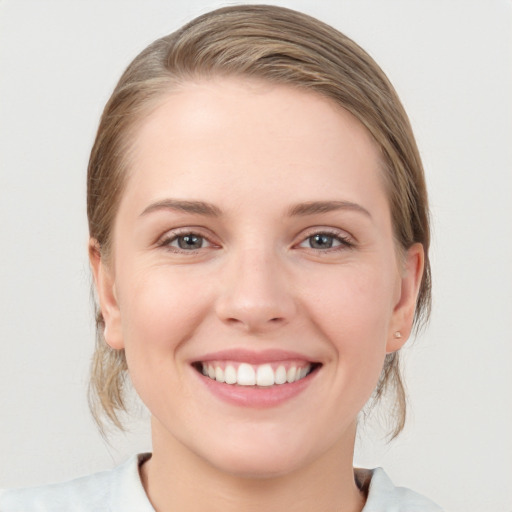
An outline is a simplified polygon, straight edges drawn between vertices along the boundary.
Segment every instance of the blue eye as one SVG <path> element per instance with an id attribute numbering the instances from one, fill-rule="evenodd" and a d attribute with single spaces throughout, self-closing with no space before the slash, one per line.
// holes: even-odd
<path id="1" fill-rule="evenodd" d="M 315 233 L 304 240 L 300 245 L 300 247 L 310 248 L 317 250 L 322 250 L 335 249 L 342 246 L 347 247 L 352 247 L 353 244 L 346 238 L 342 236 L 337 234 L 323 233 Z"/>

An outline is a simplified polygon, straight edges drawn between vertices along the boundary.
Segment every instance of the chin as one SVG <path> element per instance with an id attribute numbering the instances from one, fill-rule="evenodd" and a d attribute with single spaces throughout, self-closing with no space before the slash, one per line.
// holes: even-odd
<path id="1" fill-rule="evenodd" d="M 225 473 L 230 474 L 238 478 L 249 479 L 267 479 L 281 477 L 291 473 L 295 471 L 301 467 L 305 461 L 298 460 L 297 456 L 290 456 L 289 454 L 269 453 L 263 453 L 261 449 L 257 457 L 251 454 L 237 453 L 230 454 L 224 457 L 215 457 L 215 460 L 209 460 L 217 469 Z"/>
<path id="2" fill-rule="evenodd" d="M 262 479 L 278 477 L 291 473 L 306 465 L 311 457 L 305 443 L 295 439 L 290 439 L 290 436 L 274 435 L 272 436 L 251 435 L 237 440 L 228 436 L 229 444 L 221 446 L 217 443 L 212 443 L 207 451 L 203 451 L 202 456 L 209 464 L 225 473 L 241 478 Z"/>

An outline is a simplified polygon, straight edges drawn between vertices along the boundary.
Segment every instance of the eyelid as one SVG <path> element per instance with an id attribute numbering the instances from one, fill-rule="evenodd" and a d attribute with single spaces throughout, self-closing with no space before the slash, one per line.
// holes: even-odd
<path id="1" fill-rule="evenodd" d="M 165 248 L 172 248 L 176 252 L 193 253 L 201 250 L 213 248 L 221 248 L 221 243 L 214 241 L 215 237 L 211 231 L 199 226 L 182 226 L 168 230 L 156 240 L 155 245 Z M 340 243 L 340 245 L 332 248 L 322 249 L 308 248 L 312 251 L 319 252 L 326 252 L 352 248 L 356 245 L 357 241 L 353 236 L 346 231 L 338 228 L 319 226 L 315 226 L 302 231 L 296 238 L 298 241 L 292 245 L 295 247 L 299 247 L 309 238 L 315 235 L 323 234 L 336 238 Z M 203 238 L 209 246 L 198 249 L 182 250 L 169 244 L 179 237 L 185 235 L 194 235 Z"/>
<path id="2" fill-rule="evenodd" d="M 342 249 L 352 248 L 356 245 L 356 241 L 354 237 L 344 230 L 336 228 L 319 226 L 315 227 L 309 228 L 300 234 L 299 242 L 295 245 L 300 247 L 306 241 L 313 236 L 322 234 L 334 237 L 340 242 L 340 245 L 332 248 L 324 249 L 320 249 L 308 248 L 311 250 L 317 252 L 327 252 Z"/>
<path id="3" fill-rule="evenodd" d="M 205 233 L 206 229 L 196 226 L 182 226 L 184 227 L 175 228 L 168 230 L 161 236 L 160 236 L 156 242 L 157 246 L 165 248 L 172 248 L 175 252 L 186 253 L 193 253 L 204 249 L 208 249 L 214 247 L 219 247 L 220 245 L 212 240 L 213 236 L 209 231 Z M 186 235 L 195 235 L 205 240 L 209 246 L 198 249 L 182 250 L 169 244 L 181 236 L 185 236 Z"/>

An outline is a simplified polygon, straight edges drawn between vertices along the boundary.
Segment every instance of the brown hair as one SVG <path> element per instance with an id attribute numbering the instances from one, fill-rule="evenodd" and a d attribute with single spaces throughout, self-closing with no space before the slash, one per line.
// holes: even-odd
<path id="1" fill-rule="evenodd" d="M 397 247 L 405 250 L 418 241 L 424 246 L 425 266 L 415 312 L 415 327 L 420 326 L 429 315 L 431 286 L 428 252 L 430 237 L 427 196 L 422 164 L 409 121 L 397 95 L 384 73 L 369 55 L 349 38 L 331 27 L 307 15 L 281 7 L 258 5 L 245 5 L 222 8 L 198 17 L 177 31 L 154 42 L 137 56 L 123 74 L 104 110 L 90 158 L 88 173 L 87 207 L 90 235 L 97 242 L 102 258 L 108 258 L 110 252 L 111 232 L 128 171 L 131 135 L 136 130 L 138 121 L 158 105 L 158 101 L 173 87 L 198 77 L 223 76 L 252 77 L 295 87 L 326 96 L 353 114 L 367 129 L 380 149 Z M 100 426 L 102 411 L 116 425 L 122 428 L 118 414 L 125 409 L 123 394 L 127 368 L 124 350 L 112 350 L 103 339 L 104 322 L 100 311 L 96 310 L 97 342 L 93 362 L 89 397 L 93 414 Z M 374 393 L 374 400 L 378 400 L 386 391 L 394 392 L 394 425 L 390 437 L 398 435 L 404 426 L 406 407 L 405 394 L 399 367 L 399 356 L 396 352 L 387 355 L 379 382 Z"/>

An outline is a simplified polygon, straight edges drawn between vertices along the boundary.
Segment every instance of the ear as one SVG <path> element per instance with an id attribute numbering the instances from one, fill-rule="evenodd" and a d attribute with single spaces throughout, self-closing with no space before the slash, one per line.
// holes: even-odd
<path id="1" fill-rule="evenodd" d="M 89 259 L 93 275 L 101 312 L 105 323 L 104 336 L 105 340 L 110 347 L 118 350 L 124 348 L 121 326 L 121 318 L 120 311 L 115 291 L 115 282 L 113 272 L 111 266 L 107 265 L 101 254 L 99 244 L 96 239 L 92 238 L 89 241 Z"/>
<path id="2" fill-rule="evenodd" d="M 424 268 L 424 250 L 422 244 L 416 242 L 405 252 L 398 297 L 393 312 L 386 348 L 386 352 L 389 353 L 397 351 L 405 344 L 411 333 L 416 306 L 416 302 L 420 287 Z"/>

